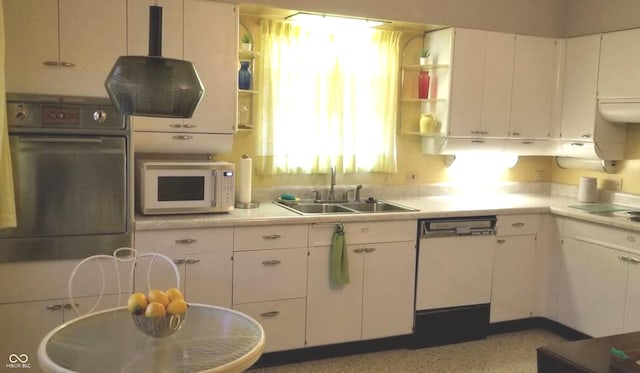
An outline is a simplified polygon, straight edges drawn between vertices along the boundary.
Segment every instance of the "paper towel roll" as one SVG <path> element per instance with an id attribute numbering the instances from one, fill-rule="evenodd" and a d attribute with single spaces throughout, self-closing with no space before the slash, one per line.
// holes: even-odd
<path id="1" fill-rule="evenodd" d="M 242 158 L 240 162 L 239 183 L 240 187 L 239 200 L 240 203 L 248 204 L 251 203 L 252 186 L 252 160 L 249 156 L 245 154 Z"/>
<path id="2" fill-rule="evenodd" d="M 579 182 L 578 193 L 578 202 L 585 202 L 592 203 L 597 201 L 597 179 L 593 177 L 581 177 Z"/>

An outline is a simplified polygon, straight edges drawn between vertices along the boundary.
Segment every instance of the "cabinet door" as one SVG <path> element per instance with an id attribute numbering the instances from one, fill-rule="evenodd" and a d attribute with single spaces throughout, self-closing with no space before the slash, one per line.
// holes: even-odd
<path id="1" fill-rule="evenodd" d="M 475 30 L 457 29 L 454 47 L 454 61 L 451 97 L 451 128 L 450 135 L 455 136 L 478 136 L 507 137 L 509 129 L 515 38 L 514 34 L 508 34 Z"/>
<path id="2" fill-rule="evenodd" d="M 84 72 L 98 72 L 103 74 L 101 83 L 104 84 L 104 79 L 119 56 L 126 55 L 126 22 L 127 0 L 59 0 L 59 8 L 60 61 L 63 68 L 65 62 L 74 64 L 73 70 Z"/>
<path id="3" fill-rule="evenodd" d="M 25 353 L 28 357 L 28 361 L 34 369 L 38 368 L 37 350 L 40 342 L 44 336 L 63 321 L 63 312 L 62 299 L 55 300 L 8 304 L 0 305 L 0 313 L 3 315 L 0 319 L 0 330 L 2 330 L 2 338 L 0 338 L 0 354 L 4 360 L 3 364 L 8 362 L 9 355 L 14 354 L 20 355 Z"/>
<path id="4" fill-rule="evenodd" d="M 345 285 L 341 288 L 332 288 L 330 284 L 330 247 L 309 247 L 307 289 L 307 327 L 306 331 L 307 347 L 360 340 L 362 335 L 362 300 L 363 252 L 354 252 L 354 247 L 348 246 L 348 257 L 349 263 L 350 283 Z"/>
<path id="5" fill-rule="evenodd" d="M 261 324 L 265 331 L 266 339 L 264 352 L 270 352 L 303 348 L 305 345 L 305 298 L 294 299 L 234 305 L 234 309 L 246 314 L 252 317 Z"/>
<path id="6" fill-rule="evenodd" d="M 482 101 L 484 74 L 485 48 L 486 32 L 477 30 L 456 29 L 455 33 L 452 70 L 451 104 L 450 119 L 450 136 L 470 136 L 480 131 L 480 121 L 482 110 Z"/>
<path id="7" fill-rule="evenodd" d="M 515 58 L 513 82 L 513 90 L 511 112 L 511 124 L 510 137 L 533 139 L 538 138 L 547 138 L 550 133 L 556 83 L 556 39 L 549 38 L 517 35 L 515 45 Z"/>
<path id="8" fill-rule="evenodd" d="M 633 29 L 615 32 L 604 33 L 602 37 L 602 45 L 600 57 L 600 65 L 598 83 L 598 98 L 640 97 L 640 74 L 637 69 L 640 64 L 640 45 L 637 40 L 640 40 L 640 29 Z"/>
<path id="9" fill-rule="evenodd" d="M 416 260 L 415 242 L 398 242 L 363 246 L 365 251 L 364 260 L 364 279 L 363 296 L 362 339 L 365 340 L 412 333 L 414 312 L 415 258 Z"/>
<path id="10" fill-rule="evenodd" d="M 625 308 L 623 332 L 633 332 L 640 331 L 640 306 L 640 295 L 637 290 L 640 286 L 640 263 L 634 260 L 640 259 L 640 255 L 625 255 L 633 259 L 631 261 L 628 265 L 629 271 L 627 286 L 627 295 Z"/>
<path id="11" fill-rule="evenodd" d="M 623 322 L 628 271 L 625 262 L 621 261 L 618 257 L 622 252 L 588 242 L 581 241 L 565 236 L 563 241 L 561 266 L 559 276 L 558 321 L 563 324 L 594 337 L 616 334 L 623 332 Z"/>
<path id="12" fill-rule="evenodd" d="M 215 305 L 230 308 L 232 304 L 232 257 L 227 253 L 223 251 L 219 252 L 194 254 L 187 254 L 185 258 L 185 297 L 189 302 Z"/>
<path id="13" fill-rule="evenodd" d="M 531 317 L 534 303 L 534 260 L 536 240 L 536 235 L 524 235 L 518 236 L 498 237 L 494 262 L 492 284 L 490 322 L 496 322 L 527 318 Z"/>
<path id="14" fill-rule="evenodd" d="M 561 125 L 561 138 L 568 140 L 593 140 L 593 132 L 596 116 L 596 100 L 601 34 L 566 39 L 566 56 L 564 74 L 564 86 Z"/>
<path id="15" fill-rule="evenodd" d="M 163 14 L 162 27 L 163 31 L 162 50 L 162 56 L 168 58 L 183 59 L 183 0 L 138 0 L 127 2 L 127 55 L 142 56 L 148 55 L 149 37 L 149 6 L 156 5 L 163 7 Z M 181 132 L 183 120 L 174 118 L 160 118 L 135 116 L 130 118 L 135 131 L 168 132 Z"/>
<path id="16" fill-rule="evenodd" d="M 238 41 L 238 14 L 236 5 L 205 0 L 186 0 L 184 4 L 184 59 L 193 62 L 205 89 L 204 97 L 192 117 L 184 121 L 184 127 L 187 132 L 218 134 L 232 134 L 236 132 L 237 106 L 237 71 Z"/>
<path id="17" fill-rule="evenodd" d="M 14 85 L 16 81 L 12 78 L 12 74 L 17 73 L 22 77 L 21 71 L 34 71 L 46 68 L 57 68 L 57 66 L 46 66 L 45 62 L 57 63 L 59 59 L 58 52 L 58 0 L 7 0 L 3 2 L 4 11 L 5 33 L 7 81 L 7 91 L 12 92 L 17 91 Z"/>

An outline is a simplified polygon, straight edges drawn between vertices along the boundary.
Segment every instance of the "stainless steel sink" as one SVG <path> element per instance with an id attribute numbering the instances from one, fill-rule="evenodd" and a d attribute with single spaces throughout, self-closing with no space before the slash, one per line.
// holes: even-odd
<path id="1" fill-rule="evenodd" d="M 396 204 L 384 201 L 376 201 L 374 202 L 354 202 L 346 203 L 342 204 L 342 206 L 361 212 L 377 213 L 386 212 L 393 212 L 414 211 L 418 210 L 409 207 Z"/>
<path id="2" fill-rule="evenodd" d="M 279 201 L 274 201 L 274 204 L 303 215 L 328 214 L 347 214 L 370 213 L 381 213 L 400 212 L 419 211 L 410 207 L 400 205 L 385 201 L 378 200 L 374 202 L 356 202 L 316 203 L 311 201 L 299 202 L 283 203 Z"/>
<path id="3" fill-rule="evenodd" d="M 338 204 L 317 203 L 307 203 L 303 204 L 294 204 L 286 207 L 300 213 L 307 214 L 316 214 L 339 213 L 351 213 L 356 212 L 350 209 Z"/>

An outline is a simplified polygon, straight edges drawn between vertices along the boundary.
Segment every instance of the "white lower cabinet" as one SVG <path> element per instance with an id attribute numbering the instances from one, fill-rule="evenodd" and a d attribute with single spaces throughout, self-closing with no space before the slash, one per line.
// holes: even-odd
<path id="1" fill-rule="evenodd" d="M 528 215 L 508 215 L 498 216 L 495 254 L 492 281 L 490 323 L 527 318 L 532 316 L 535 298 L 534 268 L 536 244 L 539 221 L 539 215 L 535 214 Z"/>
<path id="2" fill-rule="evenodd" d="M 233 306 L 237 310 L 253 317 L 262 325 L 265 331 L 265 352 L 271 352 L 301 348 L 305 347 L 305 330 L 307 263 L 308 225 L 281 225 L 273 226 L 239 227 L 234 230 Z"/>
<path id="3" fill-rule="evenodd" d="M 593 337 L 597 337 L 640 330 L 637 316 L 640 311 L 640 297 L 636 291 L 640 275 L 640 249 L 640 234 L 634 232 L 566 219 L 564 227 L 561 264 L 559 274 L 558 321 L 563 324 Z"/>
<path id="4" fill-rule="evenodd" d="M 340 288 L 332 288 L 330 281 L 330 245 L 309 247 L 307 294 L 307 325 L 306 334 L 307 346 L 314 346 L 387 337 L 412 333 L 414 309 L 415 253 L 416 221 L 409 222 L 385 222 L 345 224 L 345 235 L 348 253 L 350 282 Z M 334 228 L 321 226 L 310 231 L 310 242 L 329 242 Z M 387 239 L 399 236 L 407 240 L 398 242 L 383 242 Z M 372 239 L 370 243 L 362 241 Z"/>
<path id="5" fill-rule="evenodd" d="M 234 309 L 250 316 L 260 323 L 265 331 L 266 341 L 265 352 L 270 352 L 295 349 L 304 347 L 305 339 L 305 322 L 306 298 L 304 298 L 242 304 L 234 305 Z"/>
<path id="6" fill-rule="evenodd" d="M 140 253 L 155 252 L 168 256 L 178 266 L 181 286 L 187 302 L 208 304 L 226 307 L 231 307 L 232 285 L 233 228 L 203 228 L 201 229 L 183 229 L 136 231 L 135 238 L 135 247 Z M 153 288 L 164 289 L 175 286 L 175 277 L 171 266 L 157 259 L 153 265 L 149 282 Z M 136 291 L 147 291 L 147 285 L 145 261 L 141 261 L 136 270 Z"/>

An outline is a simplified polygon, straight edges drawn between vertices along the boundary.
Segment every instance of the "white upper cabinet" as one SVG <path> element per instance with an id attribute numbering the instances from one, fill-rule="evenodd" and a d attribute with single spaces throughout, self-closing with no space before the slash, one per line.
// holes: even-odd
<path id="1" fill-rule="evenodd" d="M 126 0 L 8 0 L 3 2 L 5 18 L 6 62 L 6 89 L 10 92 L 98 96 L 106 97 L 107 93 L 104 87 L 104 82 L 116 59 L 120 56 L 126 54 Z"/>
<path id="2" fill-rule="evenodd" d="M 561 127 L 561 138 L 568 140 L 580 140 L 585 141 L 592 140 L 594 135 L 594 127 L 597 111 L 597 85 L 601 34 L 570 38 L 566 41 L 566 54 L 564 76 L 564 85 Z"/>
<path id="3" fill-rule="evenodd" d="M 185 119 L 141 117 L 137 116 L 131 119 L 135 133 L 135 148 L 136 152 L 223 153 L 231 150 L 232 136 L 236 131 L 237 121 L 237 81 L 238 15 L 236 5 L 206 0 L 190 0 L 178 1 L 160 0 L 157 5 L 163 6 L 163 57 L 183 59 L 193 63 L 205 88 L 204 97 L 191 118 Z M 148 22 L 149 6 L 154 5 L 157 1 L 146 0 L 134 2 L 129 1 L 129 34 L 129 55 L 148 55 Z"/>
<path id="4" fill-rule="evenodd" d="M 455 33 L 451 95 L 450 136 L 458 136 L 507 137 L 509 128 L 511 95 L 513 71 L 515 38 L 513 34 L 509 34 L 465 29 L 456 29 Z"/>
<path id="5" fill-rule="evenodd" d="M 550 137 L 556 89 L 557 73 L 556 39 L 551 38 L 517 35 L 515 43 L 515 58 L 513 82 L 513 92 L 511 106 L 511 122 L 510 137 L 532 139 L 545 139 Z"/>
<path id="6" fill-rule="evenodd" d="M 640 29 L 627 30 L 602 34 L 602 45 L 600 57 L 600 66 L 598 82 L 598 98 L 636 98 L 640 97 L 640 72 L 637 67 L 640 66 Z"/>

